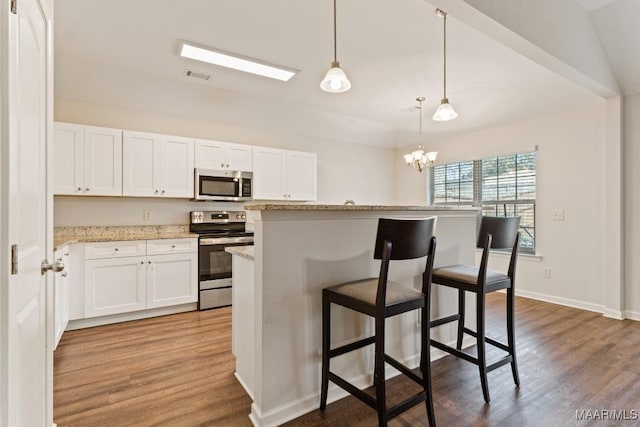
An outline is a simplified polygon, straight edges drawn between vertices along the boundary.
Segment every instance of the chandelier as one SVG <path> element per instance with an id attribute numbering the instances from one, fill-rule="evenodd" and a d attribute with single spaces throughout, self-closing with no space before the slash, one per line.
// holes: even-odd
<path id="1" fill-rule="evenodd" d="M 417 150 L 403 156 L 408 166 L 411 166 L 420 172 L 422 172 L 425 168 L 434 164 L 438 153 L 434 151 L 429 152 L 425 152 L 423 146 L 419 145 Z M 423 97 L 419 97 L 415 99 L 420 104 L 416 107 L 419 111 L 419 132 L 422 136 L 422 102 L 426 99 Z"/>

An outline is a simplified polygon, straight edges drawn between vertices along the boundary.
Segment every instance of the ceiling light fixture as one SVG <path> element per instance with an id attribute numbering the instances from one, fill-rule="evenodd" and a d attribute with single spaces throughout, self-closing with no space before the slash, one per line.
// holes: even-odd
<path id="1" fill-rule="evenodd" d="M 443 72 L 444 88 L 444 94 L 443 98 L 434 115 L 433 116 L 433 120 L 438 121 L 447 121 L 455 119 L 458 115 L 454 109 L 449 103 L 446 93 L 446 31 L 447 13 L 439 9 L 435 9 L 435 13 L 437 17 L 442 17 L 444 21 L 444 68 Z"/>
<path id="2" fill-rule="evenodd" d="M 327 92 L 334 93 L 339 93 L 347 91 L 351 88 L 351 83 L 344 72 L 340 67 L 340 65 L 337 59 L 337 33 L 336 4 L 336 0 L 333 0 L 333 14 L 334 20 L 333 24 L 334 32 L 334 58 L 331 63 L 331 67 L 327 72 L 320 84 L 321 89 Z"/>
<path id="3" fill-rule="evenodd" d="M 404 158 L 408 166 L 412 166 L 421 173 L 426 167 L 433 165 L 437 156 L 437 152 L 425 152 L 423 146 L 419 144 L 418 149 L 409 154 L 405 154 Z M 420 104 L 416 107 L 419 111 L 419 128 L 420 138 L 422 135 L 422 102 L 426 99 L 423 97 L 419 97 L 415 99 Z"/>
<path id="4" fill-rule="evenodd" d="M 179 52 L 180 56 L 228 68 L 279 80 L 284 81 L 288 81 L 296 74 L 298 70 L 279 66 L 252 58 L 246 57 L 185 41 L 180 41 L 179 48 Z"/>

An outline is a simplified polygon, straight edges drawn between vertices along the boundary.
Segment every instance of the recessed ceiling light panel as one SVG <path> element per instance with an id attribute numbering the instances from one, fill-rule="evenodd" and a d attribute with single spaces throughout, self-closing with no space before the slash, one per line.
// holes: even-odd
<path id="1" fill-rule="evenodd" d="M 294 69 L 284 67 L 271 64 L 252 58 L 246 57 L 196 44 L 188 41 L 180 41 L 179 46 L 179 55 L 183 57 L 209 63 L 220 66 L 250 73 L 283 81 L 288 81 L 299 71 Z"/>

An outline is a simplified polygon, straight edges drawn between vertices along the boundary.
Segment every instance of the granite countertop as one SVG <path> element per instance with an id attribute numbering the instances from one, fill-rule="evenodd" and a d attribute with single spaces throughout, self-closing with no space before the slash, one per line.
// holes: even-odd
<path id="1" fill-rule="evenodd" d="M 437 206 L 415 205 L 411 206 L 403 205 L 346 205 L 324 204 L 304 204 L 282 203 L 266 203 L 264 204 L 246 204 L 244 207 L 245 210 L 256 210 L 260 211 L 267 210 L 296 210 L 319 211 L 450 211 L 459 210 L 463 211 L 474 210 L 478 210 L 478 208 L 472 207 L 453 207 Z"/>
<path id="2" fill-rule="evenodd" d="M 252 245 L 250 246 L 235 246 L 225 247 L 225 251 L 234 255 L 237 255 L 241 257 L 252 261 L 255 259 L 255 255 L 254 246 Z"/>
<path id="3" fill-rule="evenodd" d="M 119 241 L 142 240 L 167 239 L 190 238 L 197 238 L 199 234 L 191 233 L 188 225 L 156 225 L 152 226 L 96 226 L 74 227 L 54 227 L 54 250 L 67 244 L 83 242 L 96 242 Z"/>

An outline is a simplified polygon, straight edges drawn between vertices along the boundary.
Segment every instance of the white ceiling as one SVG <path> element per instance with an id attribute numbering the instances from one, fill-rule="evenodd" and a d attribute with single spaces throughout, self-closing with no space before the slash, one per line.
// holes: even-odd
<path id="1" fill-rule="evenodd" d="M 187 0 L 180 2 L 149 0 L 56 0 L 55 5 L 55 95 L 59 97 L 307 135 L 343 141 L 386 146 L 401 146 L 417 142 L 418 120 L 415 97 L 425 95 L 423 128 L 426 140 L 548 113 L 599 100 L 597 96 L 523 57 L 450 16 L 448 20 L 448 98 L 460 115 L 454 122 L 438 123 L 430 119 L 442 96 L 442 20 L 434 16 L 432 6 L 422 0 L 344 0 L 338 2 L 338 58 L 353 84 L 351 91 L 339 95 L 321 92 L 318 86 L 332 59 L 332 0 Z M 287 84 L 177 57 L 176 51 L 179 38 L 301 70 Z M 190 80 L 183 75 L 186 68 L 213 74 L 210 81 Z M 594 22 L 611 20 L 603 14 L 617 3 L 592 11 Z M 621 54 L 611 60 L 631 62 Z M 595 1 L 578 0 L 594 8 Z"/>

